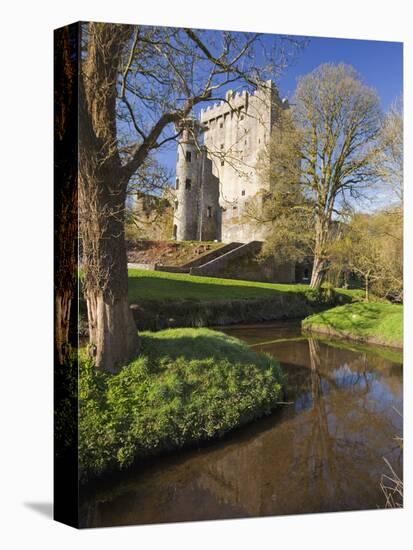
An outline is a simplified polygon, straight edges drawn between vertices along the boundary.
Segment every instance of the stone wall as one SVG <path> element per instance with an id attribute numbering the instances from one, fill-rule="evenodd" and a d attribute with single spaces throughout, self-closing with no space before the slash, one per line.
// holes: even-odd
<path id="1" fill-rule="evenodd" d="M 190 270 L 191 275 L 214 276 L 219 277 L 229 262 L 236 260 L 244 256 L 250 256 L 256 254 L 261 249 L 262 243 L 256 241 L 252 241 L 241 245 L 235 249 L 231 250 L 226 253 L 199 267 L 192 267 Z M 238 279 L 239 277 L 239 271 L 238 273 Z"/>
<path id="2" fill-rule="evenodd" d="M 231 262 L 220 276 L 226 278 L 237 278 L 237 273 L 242 272 L 242 279 L 249 281 L 269 282 L 274 283 L 295 283 L 295 264 L 292 262 L 277 262 L 271 257 L 264 260 L 259 260 L 253 257 L 234 263 Z"/>
<path id="3" fill-rule="evenodd" d="M 140 300 L 138 304 L 130 306 L 139 330 L 159 330 L 171 327 L 189 327 L 212 326 L 246 323 L 252 323 L 286 319 L 301 319 L 319 311 L 352 301 L 350 296 L 338 295 L 332 299 L 322 298 L 318 301 L 312 298 L 314 292 L 309 289 L 308 292 L 274 292 L 274 295 L 255 299 L 241 299 L 202 301 L 192 300 L 150 301 Z"/>
<path id="4" fill-rule="evenodd" d="M 177 126 L 181 133 L 177 151 L 176 182 L 175 186 L 173 235 L 176 240 L 216 240 L 224 242 L 240 241 L 245 243 L 256 240 L 265 240 L 266 236 L 264 229 L 251 222 L 251 218 L 248 214 L 248 206 L 260 200 L 263 195 L 270 190 L 270 182 L 262 180 L 256 169 L 259 156 L 269 141 L 271 131 L 280 108 L 288 108 L 288 103 L 280 99 L 277 89 L 271 81 L 268 81 L 253 94 L 245 90 L 239 93 L 229 90 L 226 95 L 226 99 L 201 111 L 200 120 L 193 117 L 189 117 L 179 122 Z M 202 134 L 204 145 L 200 144 Z"/>
<path id="5" fill-rule="evenodd" d="M 160 197 L 144 193 L 138 192 L 135 197 L 133 211 L 133 224 L 129 224 L 126 231 L 134 234 L 128 235 L 127 233 L 127 238 L 158 240 L 170 239 L 172 235 L 172 227 L 173 209 L 171 203 L 166 197 Z"/>
<path id="6" fill-rule="evenodd" d="M 279 283 L 296 283 L 296 266 L 294 262 L 282 262 L 273 257 L 263 259 L 258 256 L 262 248 L 262 242 L 254 241 L 241 245 L 235 249 L 231 250 L 217 258 L 198 267 L 194 267 L 189 270 L 192 275 L 210 276 L 223 278 L 238 279 L 253 281 Z"/>
<path id="7" fill-rule="evenodd" d="M 221 204 L 224 208 L 227 205 L 237 203 L 241 197 L 250 197 L 255 195 L 262 186 L 255 169 L 258 154 L 264 147 L 268 139 L 272 123 L 271 116 L 271 103 L 275 97 L 275 89 L 269 82 L 267 91 L 260 90 L 253 94 L 249 94 L 246 90 L 241 93 L 227 92 L 227 101 L 212 106 L 201 112 L 201 121 L 206 127 L 204 138 L 204 143 L 213 161 L 213 172 L 219 179 L 221 183 Z"/>
<path id="8" fill-rule="evenodd" d="M 196 128 L 193 134 L 187 129 L 182 136 L 178 146 L 176 175 L 174 199 L 174 211 L 173 236 L 178 240 L 196 240 L 198 236 L 198 220 L 199 222 L 198 210 L 199 192 L 201 183 L 199 177 L 199 164 L 198 160 L 199 148 L 196 142 Z M 194 125 L 197 121 L 192 121 Z"/>
<path id="9" fill-rule="evenodd" d="M 268 81 L 265 88 L 251 94 L 246 91 L 239 93 L 227 91 L 226 100 L 201 111 L 201 123 L 205 126 L 204 143 L 212 160 L 212 172 L 220 180 L 220 203 L 222 210 L 221 239 L 224 243 L 234 240 L 245 242 L 253 240 L 260 240 L 264 238 L 263 231 L 251 222 L 245 227 L 246 203 L 264 189 L 269 189 L 269 182 L 263 182 L 255 169 L 259 155 L 268 141 L 278 108 L 287 105 L 280 100 L 277 90 L 272 82 Z"/>
<path id="10" fill-rule="evenodd" d="M 201 241 L 208 241 L 221 240 L 221 211 L 219 203 L 219 181 L 217 177 L 212 174 L 212 161 L 208 158 L 206 149 L 202 147 L 199 162 L 199 167 L 200 175 L 199 179 L 201 185 L 198 208 L 198 239 Z"/>

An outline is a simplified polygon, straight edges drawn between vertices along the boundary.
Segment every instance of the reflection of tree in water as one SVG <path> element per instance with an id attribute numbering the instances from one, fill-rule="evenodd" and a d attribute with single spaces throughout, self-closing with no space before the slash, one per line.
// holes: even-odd
<path id="1" fill-rule="evenodd" d="M 388 361 L 373 359 L 369 354 L 330 347 L 316 340 L 300 343 L 302 359 L 298 365 L 288 367 L 294 395 L 288 392 L 288 399 L 303 405 L 284 407 L 268 418 L 253 424 L 223 442 L 201 450 L 182 454 L 184 460 L 176 462 L 160 461 L 160 467 L 130 475 L 103 496 L 98 496 L 88 504 L 89 511 L 91 524 L 102 525 L 129 523 L 189 520 L 355 509 L 375 508 L 384 505 L 379 484 L 383 466 L 382 456 L 391 457 L 394 465 L 393 435 L 400 432 L 400 420 L 392 408 L 402 396 L 400 371 L 394 370 Z"/>
<path id="2" fill-rule="evenodd" d="M 324 373 L 329 366 L 324 363 L 320 349 L 320 342 L 311 338 L 308 341 L 310 365 L 310 382 L 312 405 L 304 452 L 308 466 L 306 490 L 308 499 L 316 493 L 328 508 L 335 503 L 341 503 L 344 509 L 347 505 L 351 506 L 348 489 L 350 484 L 357 483 L 363 493 L 377 477 L 378 471 L 377 459 L 380 455 L 380 450 L 385 453 L 391 440 L 394 427 L 390 417 L 378 413 L 376 400 L 371 398 L 372 386 L 375 376 L 370 371 L 365 353 L 358 354 L 351 362 L 342 365 L 334 371 L 334 380 L 329 374 L 327 384 L 323 384 Z M 345 387 L 345 393 L 337 391 Z"/>
<path id="3" fill-rule="evenodd" d="M 339 472 L 335 450 L 335 442 L 337 434 L 331 433 L 333 426 L 329 426 L 328 416 L 331 411 L 331 407 L 328 401 L 323 395 L 323 387 L 321 374 L 322 364 L 319 341 L 311 338 L 308 341 L 310 365 L 310 381 L 312 408 L 310 414 L 309 430 L 306 441 L 303 458 L 307 459 L 307 483 L 304 487 L 307 492 L 307 499 L 312 499 L 317 492 L 322 500 L 327 501 L 333 497 L 342 503 L 343 495 L 342 479 Z"/>

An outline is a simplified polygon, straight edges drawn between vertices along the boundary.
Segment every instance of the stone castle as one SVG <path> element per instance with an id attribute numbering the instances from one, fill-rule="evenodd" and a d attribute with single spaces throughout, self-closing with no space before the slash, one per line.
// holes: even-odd
<path id="1" fill-rule="evenodd" d="M 247 206 L 253 197 L 256 202 L 262 200 L 262 191 L 269 191 L 269 182 L 262 181 L 257 174 L 256 167 L 258 157 L 268 140 L 279 109 L 288 107 L 287 101 L 280 99 L 278 92 L 272 81 L 267 81 L 264 86 L 254 93 L 227 91 L 225 100 L 201 111 L 200 119 L 188 118 L 182 121 L 178 127 L 181 133 L 178 145 L 175 188 L 173 201 L 174 205 L 173 236 L 177 241 L 188 240 L 234 242 L 247 242 L 264 239 L 263 229 L 248 220 Z"/>
<path id="2" fill-rule="evenodd" d="M 199 118 L 189 117 L 181 121 L 177 127 L 180 136 L 178 145 L 175 186 L 166 199 L 142 194 L 138 195 L 136 205 L 141 225 L 146 227 L 145 232 L 151 231 L 149 238 L 160 239 L 162 234 L 170 235 L 170 223 L 173 216 L 173 238 L 177 241 L 219 241 L 227 244 L 222 249 L 222 253 L 212 260 L 209 256 L 204 265 L 169 267 L 161 266 L 162 270 L 175 272 L 183 269 L 194 275 L 215 276 L 237 279 L 287 283 L 308 281 L 311 270 L 311 259 L 299 263 L 285 261 L 277 255 L 258 261 L 258 255 L 266 238 L 264 224 L 259 225 L 251 218 L 251 206 L 255 213 L 261 209 L 266 196 L 271 192 L 270 181 L 265 181 L 257 170 L 257 161 L 266 144 L 281 109 L 289 108 L 288 102 L 280 98 L 272 81 L 268 81 L 254 93 L 228 91 L 224 100 L 202 111 Z M 161 219 L 165 219 L 167 223 L 162 226 Z"/>

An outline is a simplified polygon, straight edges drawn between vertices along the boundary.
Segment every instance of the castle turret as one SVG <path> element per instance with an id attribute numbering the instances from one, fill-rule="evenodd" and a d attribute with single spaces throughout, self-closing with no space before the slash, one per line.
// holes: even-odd
<path id="1" fill-rule="evenodd" d="M 193 118 L 187 118 L 180 122 L 178 128 L 181 132 L 181 137 L 178 145 L 174 208 L 174 238 L 179 241 L 184 240 L 215 240 L 220 238 L 220 231 L 221 211 L 219 203 L 219 180 L 212 172 L 212 162 L 207 155 L 207 149 L 199 143 L 200 134 L 205 129 L 199 121 Z"/>
<path id="2" fill-rule="evenodd" d="M 186 118 L 180 122 L 178 128 L 181 132 L 181 137 L 178 144 L 174 208 L 174 239 L 179 240 L 214 240 L 219 238 L 220 209 L 219 202 L 219 181 L 212 173 L 212 162 L 207 156 L 207 149 L 199 143 L 200 134 L 204 131 L 203 125 L 197 120 L 193 118 Z"/>
<path id="3" fill-rule="evenodd" d="M 182 131 L 178 146 L 176 172 L 175 194 L 174 207 L 174 238 L 179 241 L 184 240 L 196 240 L 198 237 L 198 207 L 200 183 L 199 178 L 199 153 L 198 136 L 200 132 L 200 124 L 195 118 L 186 118 L 179 123 L 178 129 Z"/>
<path id="4" fill-rule="evenodd" d="M 189 117 L 180 121 L 177 128 L 180 132 L 176 173 L 174 225 L 173 235 L 176 240 L 214 240 L 246 242 L 250 240 L 265 240 L 266 228 L 249 221 L 248 209 L 251 201 L 261 201 L 262 194 L 270 190 L 270 181 L 266 181 L 256 169 L 257 160 L 270 138 L 271 130 L 279 113 L 279 108 L 288 108 L 288 103 L 282 102 L 275 85 L 270 81 L 266 81 L 254 92 L 250 93 L 245 90 L 239 93 L 227 90 L 226 100 L 202 110 L 199 120 Z M 200 144 L 199 136 L 205 131 L 204 146 Z"/>

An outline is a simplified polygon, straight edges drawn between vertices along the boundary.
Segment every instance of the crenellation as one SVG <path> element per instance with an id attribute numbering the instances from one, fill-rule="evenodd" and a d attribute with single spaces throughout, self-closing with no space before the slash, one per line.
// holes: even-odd
<path id="1" fill-rule="evenodd" d="M 247 205 L 250 200 L 261 195 L 270 185 L 260 179 L 255 168 L 260 152 L 265 146 L 275 119 L 276 105 L 283 108 L 288 107 L 288 102 L 281 100 L 275 87 L 271 81 L 267 81 L 267 87 L 250 92 L 246 90 L 227 90 L 224 100 L 207 105 L 200 113 L 199 121 L 188 122 L 192 129 L 197 123 L 197 140 L 203 134 L 203 145 L 197 144 L 197 149 L 201 147 L 202 153 L 197 161 L 196 174 L 196 186 L 181 197 L 183 207 L 178 207 L 175 218 L 176 238 L 181 239 L 183 235 L 200 235 L 201 227 L 208 228 L 208 236 L 215 235 L 217 239 L 226 242 L 233 240 L 244 242 L 249 239 L 256 240 L 262 239 L 263 235 L 247 220 Z M 177 164 L 177 175 L 189 170 L 183 157 Z M 191 230 L 187 230 L 190 220 Z"/>

